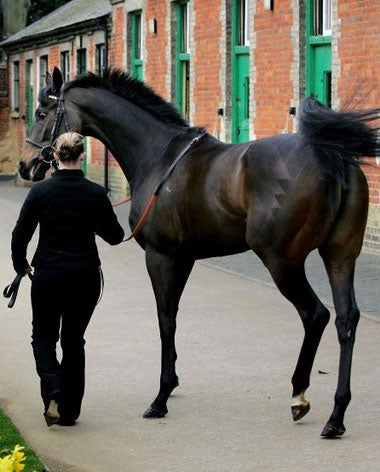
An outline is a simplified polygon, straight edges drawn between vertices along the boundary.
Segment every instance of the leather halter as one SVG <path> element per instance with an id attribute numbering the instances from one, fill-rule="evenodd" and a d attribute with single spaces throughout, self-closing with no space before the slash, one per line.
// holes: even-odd
<path id="1" fill-rule="evenodd" d="M 54 123 L 51 132 L 49 145 L 45 145 L 41 143 L 35 141 L 27 137 L 25 142 L 41 149 L 39 161 L 40 160 L 44 162 L 50 164 L 54 158 L 53 154 L 55 150 L 53 145 L 59 133 L 59 129 L 63 119 L 66 132 L 70 130 L 64 106 L 64 86 L 62 86 L 60 92 L 59 96 L 53 95 L 49 95 L 48 98 L 58 102 Z M 46 160 L 46 156 L 48 156 L 50 160 Z"/>

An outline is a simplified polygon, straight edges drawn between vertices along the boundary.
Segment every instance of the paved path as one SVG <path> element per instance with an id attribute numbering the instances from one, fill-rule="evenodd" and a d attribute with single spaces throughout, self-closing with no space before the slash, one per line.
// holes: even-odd
<path id="1" fill-rule="evenodd" d="M 327 327 L 315 364 L 309 394 L 313 409 L 300 423 L 293 423 L 290 414 L 291 377 L 302 338 L 302 326 L 292 306 L 268 283 L 257 281 L 257 276 L 234 274 L 230 266 L 222 270 L 204 262 L 196 265 L 180 304 L 177 341 L 180 385 L 169 402 L 169 414 L 161 420 L 143 420 L 142 413 L 152 400 L 157 390 L 160 362 L 160 347 L 154 300 L 141 249 L 133 242 L 113 248 L 99 242 L 106 284 L 103 298 L 90 324 L 87 334 L 87 377 L 86 394 L 81 418 L 74 428 L 46 427 L 43 420 L 38 381 L 34 369 L 30 340 L 30 324 L 29 281 L 23 281 L 15 308 L 9 310 L 4 299 L 0 314 L 0 403 L 52 472 L 103 472 L 108 470 L 124 472 L 289 472 L 327 472 L 339 470 L 378 472 L 380 465 L 379 433 L 380 429 L 379 391 L 380 387 L 380 323 L 364 316 L 359 325 L 352 380 L 353 399 L 346 415 L 347 433 L 341 440 L 321 440 L 319 435 L 331 411 L 337 374 L 338 346 L 333 322 Z M 9 237 L 26 190 L 12 187 L 9 182 L 0 182 L 0 211 L 2 223 L 0 227 L 0 288 L 13 278 L 9 255 Z M 318 374 L 319 369 L 327 371 L 326 375 Z M 372 290 L 378 295 L 378 283 Z"/>

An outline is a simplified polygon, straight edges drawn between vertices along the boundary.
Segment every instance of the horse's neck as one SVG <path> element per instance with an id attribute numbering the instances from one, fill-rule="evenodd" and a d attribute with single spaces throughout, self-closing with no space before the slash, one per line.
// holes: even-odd
<path id="1" fill-rule="evenodd" d="M 70 97 L 82 114 L 82 132 L 99 140 L 109 149 L 121 167 L 129 182 L 133 181 L 138 175 L 146 174 L 155 163 L 155 159 L 175 135 L 178 134 L 178 130 L 172 129 L 152 117 L 147 113 L 125 100 L 106 91 L 86 89 L 72 89 Z"/>

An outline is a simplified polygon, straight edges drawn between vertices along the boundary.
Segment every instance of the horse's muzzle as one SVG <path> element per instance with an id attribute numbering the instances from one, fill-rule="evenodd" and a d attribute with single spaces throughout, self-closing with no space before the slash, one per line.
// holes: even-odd
<path id="1" fill-rule="evenodd" d="M 46 171 L 50 168 L 50 164 L 44 162 L 37 157 L 31 160 L 30 162 L 26 163 L 23 161 L 19 161 L 18 171 L 20 176 L 25 180 L 36 182 L 44 179 Z"/>

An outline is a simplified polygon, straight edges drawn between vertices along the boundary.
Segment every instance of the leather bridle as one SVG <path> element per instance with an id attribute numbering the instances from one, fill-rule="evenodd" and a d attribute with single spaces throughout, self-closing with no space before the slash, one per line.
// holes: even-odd
<path id="1" fill-rule="evenodd" d="M 64 105 L 64 86 L 62 86 L 59 96 L 53 95 L 49 95 L 48 98 L 58 102 L 56 112 L 55 118 L 51 132 L 50 139 L 50 143 L 47 145 L 37 142 L 29 138 L 26 138 L 26 142 L 42 150 L 40 152 L 39 160 L 44 162 L 50 165 L 54 160 L 54 154 L 55 150 L 54 145 L 55 141 L 58 136 L 60 127 L 63 120 L 66 132 L 70 130 L 68 122 Z"/>

